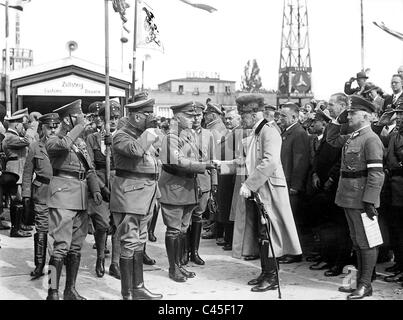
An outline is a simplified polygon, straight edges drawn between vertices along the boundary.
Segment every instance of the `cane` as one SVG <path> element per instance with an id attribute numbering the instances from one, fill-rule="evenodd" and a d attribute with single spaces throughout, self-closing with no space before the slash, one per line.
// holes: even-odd
<path id="1" fill-rule="evenodd" d="M 269 216 L 266 211 L 266 209 L 263 203 L 259 194 L 255 192 L 252 192 L 253 199 L 257 206 L 259 212 L 261 216 L 261 222 L 265 227 L 269 244 L 270 249 L 272 253 L 273 258 L 275 262 L 275 266 L 276 276 L 278 284 L 278 293 L 279 299 L 281 299 L 281 295 L 280 282 L 278 266 L 277 259 L 275 255 L 274 250 L 271 239 L 270 232 L 270 226 L 271 222 Z"/>

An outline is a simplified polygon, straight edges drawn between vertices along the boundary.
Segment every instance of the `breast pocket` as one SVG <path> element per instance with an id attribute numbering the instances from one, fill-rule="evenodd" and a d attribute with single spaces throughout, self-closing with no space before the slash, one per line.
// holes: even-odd
<path id="1" fill-rule="evenodd" d="M 360 163 L 362 159 L 361 158 L 361 152 L 360 148 L 350 148 L 345 151 L 344 159 L 346 167 L 347 166 L 354 166 Z"/>

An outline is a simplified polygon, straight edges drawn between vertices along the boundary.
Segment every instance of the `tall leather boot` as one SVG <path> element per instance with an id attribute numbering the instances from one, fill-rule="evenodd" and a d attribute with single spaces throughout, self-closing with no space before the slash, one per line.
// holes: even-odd
<path id="1" fill-rule="evenodd" d="M 349 300 L 354 300 L 361 299 L 367 296 L 371 296 L 372 292 L 371 279 L 377 259 L 377 252 L 376 248 L 371 248 L 369 249 L 359 249 L 361 256 L 361 264 L 362 262 L 361 270 L 361 274 L 359 279 L 359 283 L 357 285 L 357 289 L 352 292 L 347 298 Z"/>
<path id="2" fill-rule="evenodd" d="M 267 264 L 268 260 L 266 259 L 261 258 L 261 272 L 259 276 L 258 277 L 251 280 L 246 284 L 251 285 L 256 285 L 260 283 L 263 279 L 265 275 L 264 270 L 268 269 L 267 268 Z M 262 252 L 262 245 L 263 244 L 259 243 L 260 255 L 262 257 L 264 256 L 264 252 Z"/>
<path id="3" fill-rule="evenodd" d="M 162 298 L 162 294 L 156 294 L 151 292 L 144 286 L 143 273 L 143 251 L 134 251 L 134 272 L 133 291 L 133 295 L 135 300 L 158 300 Z"/>
<path id="4" fill-rule="evenodd" d="M 184 250 L 186 235 L 186 233 L 182 234 L 181 232 L 180 236 L 177 237 L 178 248 L 175 259 L 176 259 L 176 265 L 177 263 L 179 269 L 182 273 L 182 274 L 188 278 L 192 278 L 196 276 L 196 274 L 187 270 L 183 267 L 182 260 L 181 258 L 183 258 L 185 249 Z"/>
<path id="5" fill-rule="evenodd" d="M 96 230 L 94 236 L 96 245 L 97 255 L 95 270 L 97 277 L 103 277 L 105 273 L 105 266 L 104 268 L 105 260 L 105 243 L 107 236 L 107 230 Z"/>
<path id="6" fill-rule="evenodd" d="M 10 206 L 10 218 L 12 226 L 11 227 L 10 233 L 10 237 L 28 237 L 33 236 L 28 232 L 21 229 L 21 225 L 23 216 L 23 209 L 22 205 L 13 203 Z"/>
<path id="7" fill-rule="evenodd" d="M 127 258 L 120 257 L 119 264 L 120 268 L 121 280 L 121 293 L 124 301 L 125 300 L 134 300 L 133 291 L 133 286 L 134 266 L 133 257 L 129 259 Z"/>
<path id="8" fill-rule="evenodd" d="M 150 224 L 148 230 L 148 237 L 149 241 L 154 242 L 158 241 L 154 234 L 155 229 L 157 220 L 158 218 L 159 208 L 160 208 L 159 204 L 156 204 L 154 208 L 153 213 Z"/>
<path id="9" fill-rule="evenodd" d="M 189 246 L 191 230 L 187 229 L 189 230 L 185 233 L 180 233 L 179 240 L 180 238 L 180 261 L 181 265 L 187 265 L 189 261 Z"/>
<path id="10" fill-rule="evenodd" d="M 146 244 L 144 244 L 143 255 L 143 263 L 147 265 L 153 265 L 157 262 L 156 261 L 148 256 L 146 252 Z"/>
<path id="11" fill-rule="evenodd" d="M 66 283 L 64 293 L 64 300 L 87 300 L 83 297 L 76 291 L 75 286 L 79 268 L 80 264 L 81 254 L 77 253 L 72 253 L 68 252 L 66 259 Z"/>
<path id="12" fill-rule="evenodd" d="M 52 256 L 51 257 L 49 263 L 49 274 L 50 276 L 48 294 L 46 300 L 59 300 L 59 291 L 58 293 L 60 278 L 61 274 L 64 263 L 64 259 Z M 54 274 L 51 273 L 54 272 Z"/>
<path id="13" fill-rule="evenodd" d="M 205 263 L 203 259 L 199 256 L 198 251 L 200 242 L 200 238 L 202 226 L 202 222 L 198 222 L 192 222 L 191 231 L 191 235 L 190 244 L 191 248 L 190 259 L 193 262 L 198 265 L 204 265 Z"/>
<path id="14" fill-rule="evenodd" d="M 39 278 L 44 275 L 43 270 L 46 260 L 47 238 L 47 233 L 41 232 L 39 232 L 34 234 L 34 249 L 35 257 L 34 255 L 35 270 L 31 272 L 30 276 L 34 277 L 30 280 L 34 280 Z"/>
<path id="15" fill-rule="evenodd" d="M 169 264 L 169 278 L 177 282 L 185 282 L 187 279 L 179 269 L 179 267 L 176 262 L 177 257 L 178 245 L 178 236 L 170 236 L 166 235 L 165 238 L 165 242 L 167 253 Z"/>
<path id="16" fill-rule="evenodd" d="M 121 278 L 119 263 L 120 251 L 120 242 L 117 236 L 116 230 L 115 230 L 111 237 L 112 247 L 112 253 L 111 264 L 109 268 L 109 275 L 110 275 L 120 280 Z"/>
<path id="17" fill-rule="evenodd" d="M 276 274 L 276 262 L 274 258 L 268 258 L 269 250 L 269 244 L 265 240 L 261 246 L 261 252 L 260 252 L 262 263 L 263 272 L 261 279 L 255 287 L 251 288 L 251 292 L 264 292 L 270 290 L 274 290 L 278 288 L 278 280 Z"/>

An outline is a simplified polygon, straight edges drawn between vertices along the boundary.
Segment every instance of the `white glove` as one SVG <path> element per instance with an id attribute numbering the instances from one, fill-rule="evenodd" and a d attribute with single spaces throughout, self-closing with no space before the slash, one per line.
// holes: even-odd
<path id="1" fill-rule="evenodd" d="M 242 184 L 240 189 L 240 193 L 239 194 L 245 198 L 249 198 L 251 195 L 251 190 L 244 184 Z"/>

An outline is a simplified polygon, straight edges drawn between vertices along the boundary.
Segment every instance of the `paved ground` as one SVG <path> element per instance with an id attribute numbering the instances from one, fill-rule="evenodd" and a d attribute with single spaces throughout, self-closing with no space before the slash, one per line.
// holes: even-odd
<path id="1" fill-rule="evenodd" d="M 224 251 L 215 244 L 215 240 L 201 240 L 200 254 L 206 262 L 206 266 L 198 266 L 190 262 L 188 266 L 189 270 L 196 272 L 196 277 L 184 283 L 176 283 L 168 278 L 168 263 L 164 243 L 164 227 L 160 217 L 156 229 L 157 242 L 147 244 L 148 255 L 157 260 L 156 266 L 145 266 L 144 276 L 146 285 L 151 291 L 164 294 L 164 299 L 177 300 L 221 300 L 225 299 L 244 300 L 278 300 L 277 291 L 271 291 L 263 293 L 252 293 L 246 283 L 258 274 L 260 269 L 260 260 L 248 261 L 231 258 L 231 252 Z M 45 277 L 31 282 L 29 274 L 33 267 L 33 238 L 9 238 L 9 231 L 0 231 L 0 299 L 17 299 L 42 300 L 46 298 L 47 290 L 47 281 Z M 323 271 L 312 271 L 307 268 L 311 263 L 305 262 L 282 266 L 280 273 L 281 285 L 283 300 L 344 300 L 347 295 L 336 291 L 342 282 L 345 275 L 332 278 L 328 278 L 323 275 Z M 97 278 L 94 270 L 95 266 L 96 252 L 92 247 L 94 242 L 92 234 L 88 236 L 84 245 L 81 264 L 77 284 L 77 289 L 82 295 L 91 300 L 121 299 L 120 290 L 120 281 L 106 274 L 103 278 Z M 389 284 L 384 282 L 379 278 L 373 285 L 375 294 L 367 300 L 403 300 L 403 289 L 400 284 Z M 392 263 L 387 263 L 377 266 L 378 274 L 385 274 L 384 269 Z M 63 271 L 60 288 L 64 288 L 65 275 Z M 106 268 L 110 263 L 110 254 L 106 260 Z M 110 249 L 110 237 L 107 245 Z"/>

